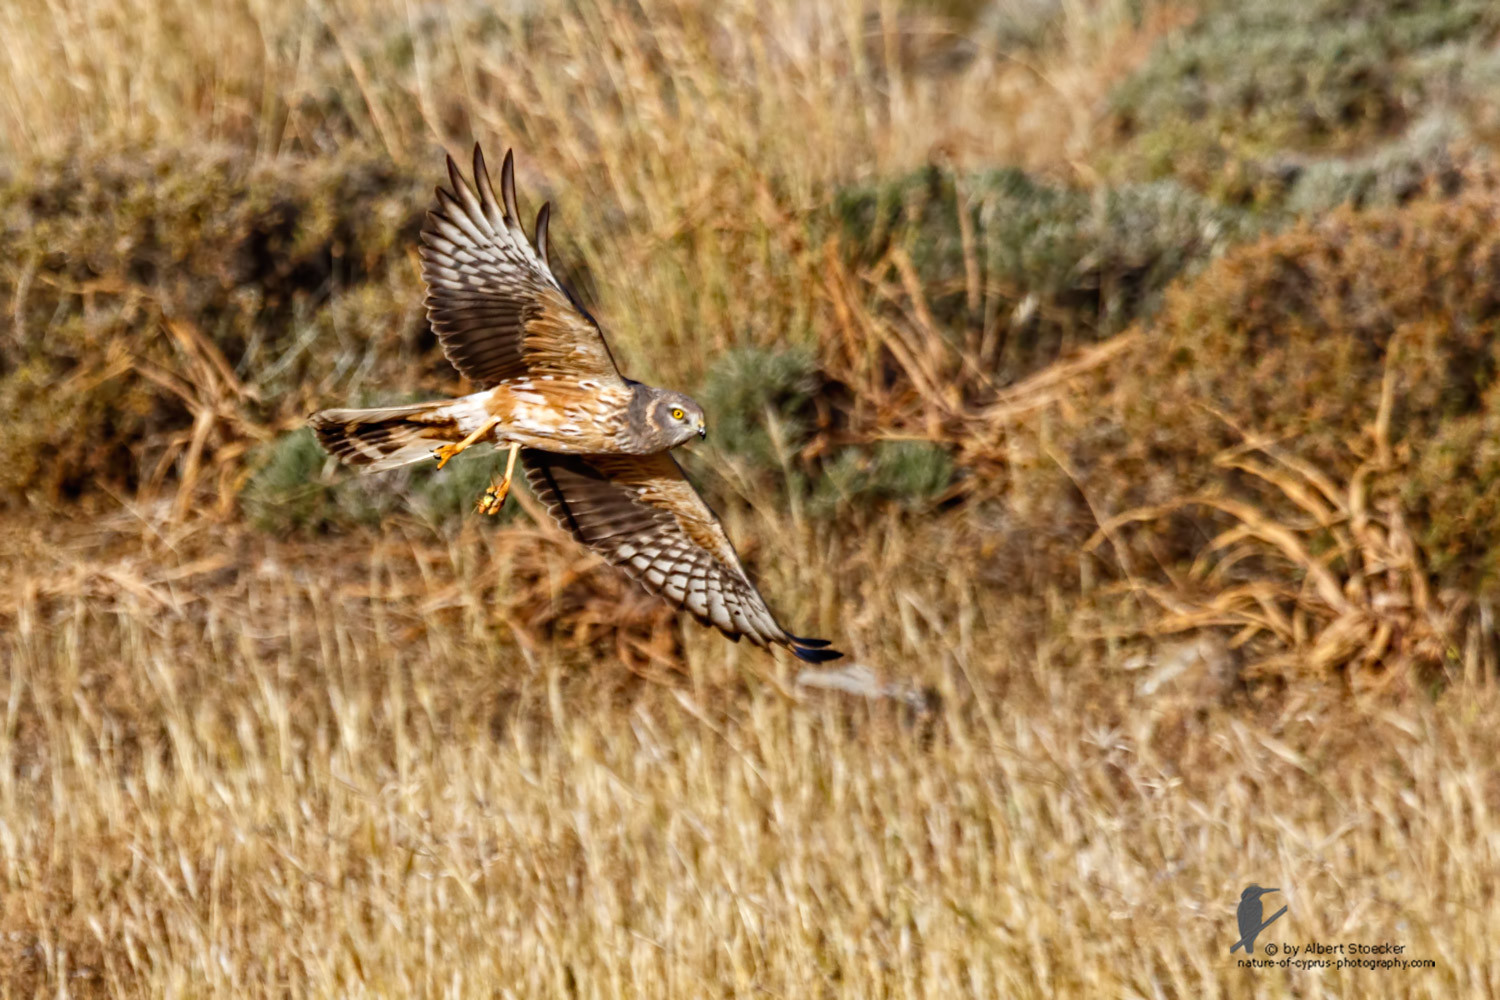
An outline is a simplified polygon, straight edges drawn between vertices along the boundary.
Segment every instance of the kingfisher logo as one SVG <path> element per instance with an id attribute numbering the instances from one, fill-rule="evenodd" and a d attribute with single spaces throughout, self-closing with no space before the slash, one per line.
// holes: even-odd
<path id="1" fill-rule="evenodd" d="M 1237 920 L 1239 939 L 1230 947 L 1231 954 L 1242 948 L 1250 955 L 1255 954 L 1255 941 L 1258 935 L 1287 912 L 1287 907 L 1283 906 L 1267 919 L 1262 919 L 1264 908 L 1261 897 L 1267 894 L 1281 891 L 1276 888 L 1263 888 L 1253 884 L 1243 890 L 1237 910 Z"/>
<path id="2" fill-rule="evenodd" d="M 1269 907 L 1262 897 L 1282 890 L 1251 884 L 1243 890 L 1236 911 L 1238 938 L 1230 947 L 1231 956 L 1243 948 L 1244 956 L 1233 959 L 1237 967 L 1255 969 L 1339 969 L 1404 970 L 1437 968 L 1436 961 L 1426 958 L 1409 957 L 1404 943 L 1381 938 L 1336 941 L 1318 940 L 1290 941 L 1284 936 L 1263 942 L 1259 956 L 1256 951 L 1256 940 L 1274 923 L 1287 913 L 1288 907 L 1283 905 L 1268 917 L 1264 914 Z"/>

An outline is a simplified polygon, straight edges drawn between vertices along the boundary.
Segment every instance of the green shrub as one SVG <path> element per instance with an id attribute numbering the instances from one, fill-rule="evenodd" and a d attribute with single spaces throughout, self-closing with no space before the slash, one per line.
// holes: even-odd
<path id="1" fill-rule="evenodd" d="M 241 496 L 248 519 L 259 530 L 280 535 L 292 532 L 319 532 L 340 526 L 375 523 L 395 509 L 396 495 L 387 484 L 368 479 L 337 477 L 334 463 L 308 428 L 302 428 L 268 444 L 252 460 L 257 467 Z"/>
<path id="2" fill-rule="evenodd" d="M 826 465 L 814 491 L 812 509 L 816 513 L 833 514 L 844 504 L 868 506 L 888 502 L 914 512 L 927 507 L 952 485 L 955 473 L 954 461 L 947 449 L 929 442 L 911 441 L 879 441 L 864 447 L 848 447 L 839 451 L 837 457 Z"/>
<path id="3" fill-rule="evenodd" d="M 734 464 L 738 472 L 782 494 L 789 490 L 808 501 L 808 512 L 821 516 L 891 503 L 913 510 L 921 508 L 953 483 L 954 464 L 946 448 L 924 442 L 879 441 L 867 444 L 830 444 L 829 435 L 842 391 L 819 372 L 811 352 L 797 348 L 782 351 L 748 348 L 728 352 L 710 368 L 699 398 L 708 412 L 711 447 Z M 711 502 L 723 503 L 731 499 L 722 492 L 722 468 L 711 474 L 696 449 L 688 449 L 682 456 L 701 487 L 709 492 Z"/>
<path id="4" fill-rule="evenodd" d="M 1419 121 L 1400 138 L 1359 156 L 1314 161 L 1298 171 L 1286 197 L 1286 209 L 1299 216 L 1315 216 L 1345 203 L 1358 208 L 1395 207 L 1422 195 L 1451 196 L 1465 186 L 1467 174 L 1482 170 L 1490 159 L 1481 151 L 1468 149 L 1470 142 L 1466 127 L 1453 116 L 1437 115 Z"/>
<path id="5" fill-rule="evenodd" d="M 254 471 L 241 496 L 248 520 L 259 530 L 280 535 L 296 532 L 310 534 L 342 531 L 359 526 L 372 526 L 397 513 L 413 514 L 437 526 L 468 516 L 483 517 L 474 510 L 476 502 L 503 467 L 503 457 L 488 449 L 476 449 L 461 456 L 440 471 L 431 462 L 367 476 L 337 465 L 317 442 L 310 429 L 304 428 L 288 433 L 258 450 L 251 460 Z M 497 516 L 502 521 L 514 516 L 517 505 L 510 501 Z M 514 489 L 524 489 L 518 474 Z"/>
<path id="6" fill-rule="evenodd" d="M 869 267 L 895 243 L 909 254 L 941 332 L 957 344 L 972 325 L 1004 328 L 1003 347 L 990 360 L 1001 383 L 1014 380 L 1052 361 L 1063 349 L 1116 333 L 1154 308 L 1163 289 L 1181 274 L 1248 234 L 1242 214 L 1217 206 L 1171 182 L 1089 191 L 1048 186 L 1013 168 L 958 177 L 932 167 L 889 184 L 846 189 L 833 202 L 841 239 L 855 266 Z M 968 206 L 984 307 L 982 316 L 969 316 L 969 291 L 958 206 L 960 188 Z"/>
<path id="7" fill-rule="evenodd" d="M 1265 0 L 1255 3 L 1235 3 L 1218 1 L 1187 30 L 1160 43 L 1150 59 L 1111 94 L 1111 111 L 1117 133 L 1126 143 L 1124 174 L 1134 177 L 1176 177 L 1230 199 L 1279 196 L 1274 172 L 1257 167 L 1288 151 L 1349 151 L 1404 127 L 1415 109 L 1453 98 L 1452 51 L 1462 49 L 1461 60 L 1481 60 L 1500 29 L 1500 7 L 1487 0 Z M 1446 61 L 1430 59 L 1438 52 L 1450 53 Z"/>
<path id="8" fill-rule="evenodd" d="M 784 449 L 801 450 L 814 431 L 816 418 L 812 399 L 824 383 L 811 350 L 798 348 L 776 351 L 752 347 L 731 350 L 714 362 L 707 373 L 699 399 L 708 414 L 711 442 L 720 443 L 759 469 L 780 469 L 782 459 L 767 424 L 773 418 Z"/>
<path id="9" fill-rule="evenodd" d="M 405 472 L 408 477 L 405 498 L 411 510 L 431 524 L 440 525 L 464 518 L 484 519 L 492 523 L 505 523 L 515 517 L 520 508 L 514 500 L 508 501 L 497 515 L 480 515 L 475 508 L 477 502 L 492 482 L 504 473 L 505 453 L 482 447 L 459 456 L 439 471 L 434 462 L 411 467 Z M 514 475 L 512 492 L 525 490 L 524 471 L 518 463 Z"/>

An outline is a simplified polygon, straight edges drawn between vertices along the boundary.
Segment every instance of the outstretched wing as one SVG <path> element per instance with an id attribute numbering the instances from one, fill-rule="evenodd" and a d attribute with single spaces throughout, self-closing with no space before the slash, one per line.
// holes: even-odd
<path id="1" fill-rule="evenodd" d="M 475 144 L 473 170 L 477 193 L 462 176 L 451 157 L 447 161 L 452 190 L 437 188 L 438 207 L 427 215 L 420 252 L 429 319 L 449 360 L 459 372 L 480 385 L 492 385 L 506 379 L 549 376 L 572 379 L 618 380 L 620 375 L 598 325 L 572 298 L 549 269 L 547 248 L 550 205 L 543 205 L 536 220 L 534 245 L 527 240 L 516 206 L 512 152 L 507 152 L 502 169 L 502 201 L 496 199 L 480 147 Z"/>
<path id="2" fill-rule="evenodd" d="M 530 485 L 554 519 L 584 545 L 613 562 L 646 587 L 694 614 L 701 623 L 714 625 L 736 642 L 743 635 L 758 645 L 782 644 L 806 662 L 823 662 L 843 655 L 823 640 L 798 637 L 787 632 L 776 621 L 754 584 L 750 581 L 718 519 L 694 489 L 669 453 L 646 455 L 569 455 L 526 449 L 520 453 Z"/>

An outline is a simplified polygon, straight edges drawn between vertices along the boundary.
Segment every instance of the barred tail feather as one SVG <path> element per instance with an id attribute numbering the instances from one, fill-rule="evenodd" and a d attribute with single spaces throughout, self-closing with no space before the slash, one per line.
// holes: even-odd
<path id="1" fill-rule="evenodd" d="M 321 445 L 336 458 L 367 473 L 379 472 L 415 463 L 430 457 L 436 444 L 447 441 L 460 441 L 462 436 L 455 418 L 443 412 L 451 401 L 441 400 L 405 406 L 365 409 L 329 409 L 312 414 L 309 419 Z"/>

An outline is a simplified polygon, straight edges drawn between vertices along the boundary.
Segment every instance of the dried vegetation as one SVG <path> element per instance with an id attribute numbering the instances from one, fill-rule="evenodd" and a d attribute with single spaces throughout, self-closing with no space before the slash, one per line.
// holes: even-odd
<path id="1" fill-rule="evenodd" d="M 1175 4 L 1118 2 L 457 4 L 22 0 L 0 6 L 0 233 L 0 695 L 0 991 L 8 995 L 194 995 L 1447 996 L 1496 992 L 1494 834 L 1500 445 L 1500 204 L 1492 160 L 1495 15 L 1487 4 L 1409 0 Z M 604 322 L 630 375 L 695 392 L 710 412 L 711 436 L 684 456 L 775 606 L 798 628 L 836 636 L 858 669 L 803 684 L 780 661 L 690 625 L 569 544 L 522 490 L 498 521 L 471 510 L 493 460 L 357 480 L 329 464 L 300 424 L 317 405 L 395 402 L 463 391 L 425 325 L 411 247 L 444 151 L 473 142 L 517 146 L 523 201 L 553 200 L 555 262 Z M 1226 957 L 1238 890 L 1251 881 L 1285 886 L 1295 939 L 1399 941 L 1431 971 L 1242 970 Z"/>

